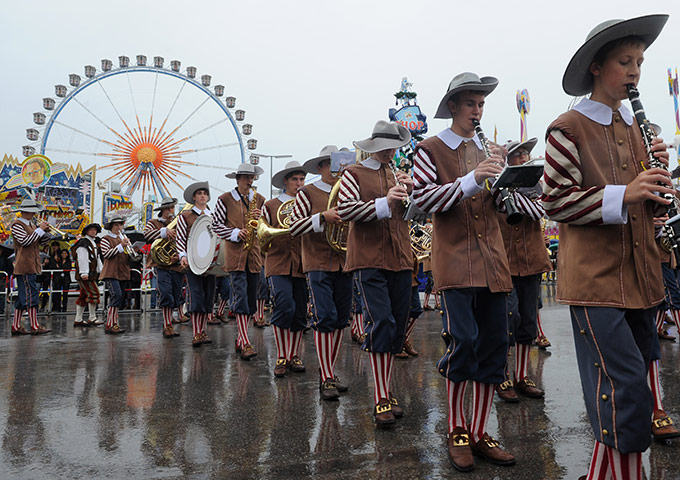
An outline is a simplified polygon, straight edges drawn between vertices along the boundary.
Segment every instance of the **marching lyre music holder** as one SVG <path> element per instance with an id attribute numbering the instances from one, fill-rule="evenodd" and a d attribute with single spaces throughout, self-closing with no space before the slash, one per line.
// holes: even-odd
<path id="1" fill-rule="evenodd" d="M 532 187 L 536 185 L 540 179 L 543 173 L 543 165 L 539 164 L 526 164 L 515 166 L 506 166 L 503 171 L 490 189 L 493 192 L 500 188 L 505 188 L 512 190 L 523 187 Z"/>

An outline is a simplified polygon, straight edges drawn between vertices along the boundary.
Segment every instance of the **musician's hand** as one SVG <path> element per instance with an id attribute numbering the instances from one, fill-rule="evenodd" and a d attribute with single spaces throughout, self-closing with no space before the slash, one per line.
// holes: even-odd
<path id="1" fill-rule="evenodd" d="M 39 228 L 40 228 L 45 232 L 47 232 L 51 230 L 51 228 L 50 224 L 46 222 L 43 222 L 39 224 Z"/>
<path id="2" fill-rule="evenodd" d="M 181 258 L 180 263 L 181 267 L 185 269 L 189 266 L 187 257 L 185 256 Z"/>
<path id="3" fill-rule="evenodd" d="M 256 208 L 252 210 L 250 216 L 252 216 L 253 219 L 257 220 L 261 217 L 262 213 L 262 210 L 258 208 Z"/>
<path id="4" fill-rule="evenodd" d="M 170 229 L 166 230 L 166 237 L 172 240 L 175 240 L 176 238 L 176 230 L 174 229 Z"/>
<path id="5" fill-rule="evenodd" d="M 660 217 L 654 217 L 654 225 L 659 226 L 663 225 L 669 218 L 669 216 L 668 215 L 664 215 Z"/>
<path id="6" fill-rule="evenodd" d="M 641 172 L 633 181 L 626 185 L 623 201 L 624 204 L 634 204 L 641 203 L 646 200 L 651 200 L 664 205 L 670 203 L 660 196 L 655 193 L 675 195 L 675 190 L 671 184 L 670 172 L 660 168 L 653 168 Z M 664 185 L 657 185 L 658 181 Z"/>
<path id="7" fill-rule="evenodd" d="M 175 254 L 171 256 L 171 264 L 174 264 L 179 262 L 179 255 L 177 254 Z"/>
<path id="8" fill-rule="evenodd" d="M 488 178 L 492 178 L 499 174 L 503 171 L 504 165 L 503 159 L 500 155 L 494 154 L 478 164 L 474 171 L 474 177 L 477 185 L 481 185 Z"/>
<path id="9" fill-rule="evenodd" d="M 247 234 L 245 229 L 241 229 L 238 234 L 238 236 L 239 240 L 244 241 L 247 239 Z"/>
<path id="10" fill-rule="evenodd" d="M 121 240 L 121 244 L 124 248 L 130 245 L 130 241 L 129 238 L 126 237 Z"/>
<path id="11" fill-rule="evenodd" d="M 410 194 L 412 192 L 413 188 L 413 180 L 411 176 L 405 172 L 401 171 L 399 171 L 396 176 L 397 180 L 401 183 L 407 188 L 407 192 Z"/>
<path id="12" fill-rule="evenodd" d="M 652 147 L 651 149 L 654 153 L 654 157 L 658 159 L 668 168 L 669 162 L 669 154 L 667 150 L 667 146 L 660 137 L 657 137 L 652 140 Z"/>
<path id="13" fill-rule="evenodd" d="M 333 208 L 333 209 L 328 210 L 321 213 L 326 223 L 334 224 L 338 224 L 342 223 L 342 221 L 338 213 L 337 208 Z"/>
<path id="14" fill-rule="evenodd" d="M 85 275 L 81 275 L 81 278 L 86 281 L 89 279 L 89 275 L 87 274 L 83 274 Z"/>
<path id="15" fill-rule="evenodd" d="M 386 197 L 390 207 L 395 207 L 397 206 L 408 198 L 408 194 L 407 193 L 406 188 L 400 185 L 396 185 L 389 190 Z"/>

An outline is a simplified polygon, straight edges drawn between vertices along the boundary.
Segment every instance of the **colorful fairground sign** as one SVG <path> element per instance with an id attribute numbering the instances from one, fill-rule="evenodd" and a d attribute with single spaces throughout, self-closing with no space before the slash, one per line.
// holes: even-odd
<path id="1" fill-rule="evenodd" d="M 30 196 L 46 208 L 40 215 L 40 220 L 44 220 L 67 233 L 78 234 L 92 217 L 94 186 L 96 166 L 83 170 L 79 163 L 75 166 L 59 163 L 52 163 L 50 159 L 43 155 L 31 155 L 22 162 L 10 155 L 4 155 L 0 167 L 0 244 L 11 246 L 10 227 L 16 217 L 16 208 L 23 199 Z"/>
<path id="2" fill-rule="evenodd" d="M 117 193 L 104 192 L 102 199 L 102 216 L 101 221 L 102 225 L 115 215 L 120 215 L 127 218 L 133 211 L 133 204 L 130 196 Z"/>
<path id="3" fill-rule="evenodd" d="M 389 110 L 389 119 L 398 123 L 409 130 L 414 137 L 418 137 L 427 133 L 428 129 L 425 116 L 418 105 L 416 100 L 417 94 L 411 90 L 412 85 L 405 76 L 401 82 L 401 86 L 400 91 L 394 94 L 397 99 L 397 105 L 401 104 L 401 108 L 395 109 L 393 108 Z"/>

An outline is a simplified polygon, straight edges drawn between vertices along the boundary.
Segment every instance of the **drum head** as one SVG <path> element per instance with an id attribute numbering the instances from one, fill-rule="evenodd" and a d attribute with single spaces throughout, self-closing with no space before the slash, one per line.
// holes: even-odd
<path id="1" fill-rule="evenodd" d="M 202 275 L 207 272 L 213 263 L 217 241 L 217 236 L 212 233 L 210 226 L 212 222 L 212 217 L 205 215 L 201 215 L 196 220 L 192 226 L 187 241 L 187 253 L 188 261 L 191 271 L 197 275 Z"/>

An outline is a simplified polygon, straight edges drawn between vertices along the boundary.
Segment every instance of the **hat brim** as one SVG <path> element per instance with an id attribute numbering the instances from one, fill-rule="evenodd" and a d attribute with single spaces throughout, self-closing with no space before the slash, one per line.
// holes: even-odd
<path id="1" fill-rule="evenodd" d="M 183 193 L 183 197 L 186 203 L 193 204 L 194 202 L 193 196 L 197 190 L 203 189 L 207 190 L 210 198 L 210 191 L 208 182 L 197 182 L 188 186 Z"/>
<path id="2" fill-rule="evenodd" d="M 236 172 L 232 172 L 225 174 L 225 177 L 231 179 L 236 179 L 237 175 L 252 175 L 257 176 L 261 175 L 265 172 L 264 171 L 261 167 L 257 166 L 254 166 L 255 170 L 255 172 L 246 172 L 237 170 Z"/>
<path id="3" fill-rule="evenodd" d="M 306 170 L 304 169 L 304 165 L 298 165 L 300 166 L 291 167 L 280 171 L 275 174 L 272 178 L 271 182 L 273 186 L 280 189 L 284 188 L 285 177 L 289 174 L 297 171 L 302 172 L 306 174 Z"/>
<path id="4" fill-rule="evenodd" d="M 310 159 L 303 163 L 302 168 L 308 173 L 312 174 L 316 174 L 320 173 L 320 163 L 325 160 L 331 161 L 329 160 L 331 159 L 330 155 L 324 155 L 326 156 L 321 156 Z"/>
<path id="5" fill-rule="evenodd" d="M 109 230 L 111 230 L 112 225 L 117 223 L 123 225 L 124 225 L 125 221 L 124 219 L 115 219 L 104 224 L 104 229 Z"/>
<path id="6" fill-rule="evenodd" d="M 356 148 L 368 153 L 374 153 L 386 150 L 399 148 L 409 143 L 411 139 L 411 135 L 408 129 L 398 124 L 397 125 L 400 139 L 392 139 L 379 137 L 375 138 L 369 138 L 359 141 L 354 141 L 353 144 Z"/>
<path id="7" fill-rule="evenodd" d="M 19 207 L 18 211 L 22 212 L 31 213 L 38 213 L 44 210 L 44 207 L 40 206 L 36 206 L 34 207 L 25 207 L 23 208 Z"/>
<path id="8" fill-rule="evenodd" d="M 102 229 L 102 227 L 100 224 L 96 223 L 92 223 L 87 225 L 83 228 L 82 232 L 86 232 L 87 230 L 91 228 L 95 228 L 97 231 L 97 233 L 101 233 Z"/>
<path id="9" fill-rule="evenodd" d="M 464 83 L 448 91 L 441 99 L 434 118 L 453 118 L 448 107 L 448 100 L 457 93 L 465 91 L 473 91 L 482 93 L 486 96 L 493 92 L 496 88 L 498 84 L 498 80 L 494 77 L 487 76 L 480 78 L 481 83 Z"/>
<path id="10" fill-rule="evenodd" d="M 621 21 L 606 28 L 585 42 L 576 52 L 570 61 L 565 71 L 562 82 L 563 90 L 568 94 L 574 96 L 586 95 L 592 91 L 593 79 L 589 69 L 597 52 L 605 45 L 612 41 L 629 36 L 637 36 L 643 39 L 646 49 L 654 42 L 661 32 L 669 17 L 665 14 L 654 14 Z"/>
<path id="11" fill-rule="evenodd" d="M 513 153 L 520 148 L 524 148 L 525 149 L 530 153 L 536 145 L 538 141 L 537 137 L 533 137 L 523 142 L 521 142 L 514 147 L 512 149 L 508 150 L 508 156 L 509 156 Z"/>
<path id="12" fill-rule="evenodd" d="M 172 203 L 164 205 L 160 205 L 157 207 L 152 210 L 154 211 L 160 211 L 166 208 L 169 208 L 174 207 L 177 205 L 178 201 L 176 200 Z"/>

